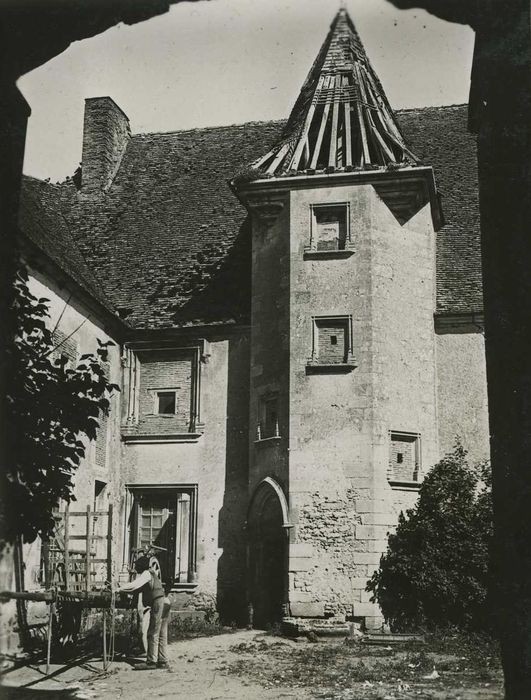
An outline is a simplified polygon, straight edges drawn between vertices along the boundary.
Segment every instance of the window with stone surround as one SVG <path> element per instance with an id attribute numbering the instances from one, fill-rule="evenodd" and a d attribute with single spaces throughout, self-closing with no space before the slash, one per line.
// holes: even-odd
<path id="1" fill-rule="evenodd" d="M 348 203 L 335 203 L 331 204 L 313 204 L 310 208 L 310 230 L 309 243 L 305 247 L 305 255 L 312 257 L 331 257 L 347 255 L 351 253 L 350 216 L 350 208 Z"/>
<path id="2" fill-rule="evenodd" d="M 334 316 L 312 317 L 312 352 L 306 367 L 316 370 L 326 368 L 332 370 L 351 369 L 355 366 L 352 354 L 352 318 L 348 315 L 343 316 Z"/>
<path id="3" fill-rule="evenodd" d="M 207 359 L 203 343 L 188 347 L 149 347 L 145 345 L 135 348 L 128 348 L 123 359 L 124 371 L 124 393 L 128 412 L 122 424 L 122 434 L 125 440 L 157 439 L 170 440 L 184 439 L 191 434 L 198 437 L 200 428 L 199 403 L 199 392 L 201 363 Z"/>
<path id="4" fill-rule="evenodd" d="M 259 421 L 257 427 L 257 434 L 256 439 L 261 440 L 280 437 L 279 428 L 279 398 L 277 394 L 268 394 L 260 398 L 259 415 Z"/>
<path id="5" fill-rule="evenodd" d="M 397 431 L 390 431 L 390 450 L 389 457 L 388 478 L 391 483 L 410 483 L 419 481 L 420 473 L 420 435 L 416 433 L 412 433 Z"/>
<path id="6" fill-rule="evenodd" d="M 130 514 L 129 523 L 129 558 L 131 550 L 154 545 L 157 558 L 161 567 L 161 578 L 165 583 L 178 584 L 193 583 L 196 579 L 197 525 L 197 485 L 165 485 L 154 487 L 132 486 L 128 488 L 128 498 Z"/>

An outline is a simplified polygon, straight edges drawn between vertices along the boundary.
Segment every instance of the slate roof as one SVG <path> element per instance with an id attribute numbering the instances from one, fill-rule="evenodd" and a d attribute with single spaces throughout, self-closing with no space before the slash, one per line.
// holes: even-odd
<path id="1" fill-rule="evenodd" d="M 455 105 L 405 110 L 396 113 L 408 145 L 425 165 L 431 165 L 434 169 L 435 177 L 440 194 L 446 224 L 437 234 L 437 311 L 443 314 L 478 312 L 483 310 L 481 269 L 480 234 L 476 137 L 467 131 L 468 105 Z"/>
<path id="2" fill-rule="evenodd" d="M 246 212 L 226 183 L 243 167 L 272 146 L 279 138 L 285 122 L 255 122 L 241 125 L 166 133 L 134 135 L 130 140 L 118 172 L 108 193 L 95 198 L 78 193 L 72 181 L 54 186 L 26 178 L 22 196 L 21 227 L 98 298 L 109 298 L 122 317 L 137 329 L 154 329 L 212 323 L 248 323 L 250 304 L 250 238 Z M 437 238 L 437 310 L 442 313 L 461 313 L 482 310 L 475 138 L 467 132 L 467 106 L 463 105 L 398 111 L 396 115 L 408 144 L 423 163 L 434 167 L 446 221 Z"/>
<path id="3" fill-rule="evenodd" d="M 102 305 L 110 314 L 117 315 L 113 305 L 103 290 L 101 284 L 87 263 L 73 237 L 67 220 L 62 211 L 61 197 L 63 187 L 25 176 L 22 183 L 19 217 L 19 228 L 33 245 L 50 259 L 88 294 Z"/>

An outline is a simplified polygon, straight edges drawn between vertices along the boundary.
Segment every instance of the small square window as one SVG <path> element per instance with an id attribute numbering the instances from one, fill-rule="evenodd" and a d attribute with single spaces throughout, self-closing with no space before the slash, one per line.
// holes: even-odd
<path id="1" fill-rule="evenodd" d="M 352 354 L 352 321 L 350 316 L 313 317 L 312 348 L 312 353 L 307 365 L 307 372 L 314 373 L 320 368 L 326 368 L 330 371 L 350 371 L 355 366 Z"/>
<path id="2" fill-rule="evenodd" d="M 347 204 L 335 204 L 333 205 L 312 205 L 312 212 L 311 249 L 322 252 L 330 251 L 345 250 L 349 235 L 348 225 L 349 221 Z"/>
<path id="3" fill-rule="evenodd" d="M 346 363 L 349 350 L 349 339 L 347 319 L 320 319 L 316 320 L 317 340 L 317 355 L 321 363 L 329 364 Z"/>
<path id="4" fill-rule="evenodd" d="M 396 432 L 392 431 L 390 434 L 389 479 L 392 482 L 414 482 L 419 480 L 420 464 L 420 436 L 415 433 Z"/>
<path id="5" fill-rule="evenodd" d="M 157 413 L 161 415 L 175 415 L 176 411 L 176 391 L 158 391 L 156 401 Z"/>

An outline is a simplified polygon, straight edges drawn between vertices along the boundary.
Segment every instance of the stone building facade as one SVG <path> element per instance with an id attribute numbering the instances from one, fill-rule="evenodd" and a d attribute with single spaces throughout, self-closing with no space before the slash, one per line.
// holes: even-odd
<path id="1" fill-rule="evenodd" d="M 86 100 L 82 164 L 77 174 L 57 186 L 26 177 L 21 202 L 20 232 L 23 254 L 39 294 L 52 299 L 52 323 L 63 312 L 58 331 L 70 337 L 74 356 L 100 338 L 114 341 L 108 371 L 122 389 L 75 479 L 78 502 L 113 502 L 117 518 L 112 547 L 116 579 L 126 577 L 131 548 L 152 540 L 166 548 L 160 559 L 164 578 L 171 583 L 175 609 L 217 609 L 224 620 L 245 623 L 251 610 L 258 627 L 286 617 L 359 621 L 370 627 L 381 625 L 381 615 L 364 590 L 401 511 L 413 505 L 424 474 L 460 438 L 474 460 L 488 457 L 487 401 L 483 337 L 475 142 L 466 130 L 466 106 L 423 108 L 393 113 L 347 12 L 339 11 L 287 122 L 268 122 L 159 134 L 131 134 L 127 117 L 109 96 Z"/>

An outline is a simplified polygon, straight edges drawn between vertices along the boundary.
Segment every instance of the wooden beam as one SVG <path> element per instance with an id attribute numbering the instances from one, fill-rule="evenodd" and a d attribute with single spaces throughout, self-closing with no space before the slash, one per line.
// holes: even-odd
<path id="1" fill-rule="evenodd" d="M 361 167 L 365 163 L 369 163 L 371 162 L 367 139 L 367 135 L 364 120 L 363 110 L 362 106 L 359 100 L 356 102 L 356 106 L 362 146 L 362 155 L 360 163 Z M 356 64 L 355 68 L 358 79 L 358 81 L 360 80 L 358 68 Z"/>
<path id="2" fill-rule="evenodd" d="M 87 517 L 86 524 L 86 562 L 85 573 L 86 575 L 85 588 L 87 595 L 89 591 L 90 577 L 90 557 L 91 535 L 91 524 L 92 520 L 91 515 L 91 509 L 90 505 L 87 505 L 86 516 Z"/>
<path id="3" fill-rule="evenodd" d="M 112 557 L 113 523 L 113 505 L 111 504 L 109 505 L 108 516 L 107 541 L 107 580 L 111 582 L 112 576 Z"/>
<path id="4" fill-rule="evenodd" d="M 324 76 L 321 75 L 319 79 L 317 87 L 314 94 L 312 102 L 308 110 L 304 125 L 300 135 L 298 143 L 288 169 L 298 170 L 301 157 L 309 132 L 310 127 L 312 122 L 316 107 L 316 101 L 324 83 Z"/>
<path id="5" fill-rule="evenodd" d="M 267 173 L 270 174 L 274 174 L 276 169 L 283 159 L 287 153 L 289 149 L 289 143 L 285 143 L 279 150 L 277 154 L 269 167 L 268 166 Z"/>
<path id="6" fill-rule="evenodd" d="M 274 149 L 272 149 L 269 151 L 262 157 L 256 161 L 252 163 L 252 167 L 254 168 L 258 168 L 270 158 L 273 157 Z"/>
<path id="7" fill-rule="evenodd" d="M 336 167 L 337 149 L 337 136 L 338 128 L 339 106 L 338 95 L 334 92 L 332 123 L 329 152 L 329 162 L 328 160 L 329 167 Z M 341 76 L 335 76 L 335 87 L 336 89 L 340 87 Z"/>
<path id="8" fill-rule="evenodd" d="M 353 157 L 352 150 L 352 145 L 351 122 L 350 114 L 351 104 L 349 100 L 344 103 L 344 114 L 345 136 L 345 152 L 346 158 L 345 162 L 346 166 L 351 166 Z M 348 78 L 344 75 L 343 84 L 346 87 L 348 84 Z"/>
<path id="9" fill-rule="evenodd" d="M 65 579 L 65 588 L 68 589 L 69 587 L 69 504 L 67 503 L 65 508 L 64 517 L 64 557 Z"/>
<path id="10" fill-rule="evenodd" d="M 331 103 L 330 92 L 327 96 L 326 102 L 324 107 L 319 130 L 310 167 L 314 170 L 316 168 L 321 147 L 327 122 Z M 327 87 L 329 86 L 330 78 L 327 82 Z"/>

